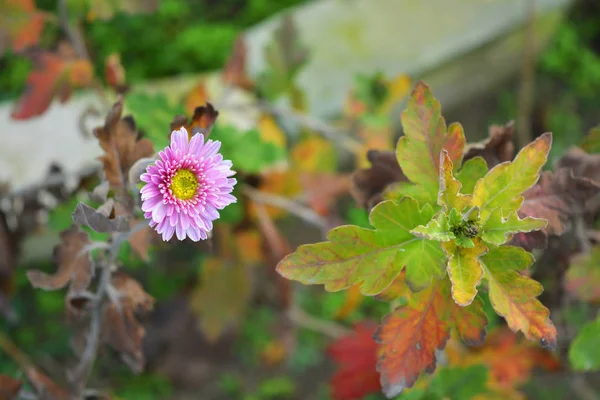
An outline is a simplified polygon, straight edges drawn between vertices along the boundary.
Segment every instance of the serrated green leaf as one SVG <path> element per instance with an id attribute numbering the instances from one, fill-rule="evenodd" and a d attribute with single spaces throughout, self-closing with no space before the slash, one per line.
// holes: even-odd
<path id="1" fill-rule="evenodd" d="M 428 390 L 430 394 L 434 395 L 436 399 L 472 399 L 477 395 L 482 394 L 487 392 L 488 370 L 486 366 L 482 365 L 470 365 L 472 366 L 461 367 L 443 368 L 438 371 L 430 383 Z"/>
<path id="2" fill-rule="evenodd" d="M 452 124 L 446 132 L 446 123 L 442 116 L 440 103 L 436 100 L 428 86 L 420 81 L 413 90 L 406 109 L 401 116 L 402 124 L 405 135 L 399 140 L 396 151 L 397 157 L 404 174 L 414 184 L 419 186 L 422 195 L 428 202 L 435 203 L 438 195 L 439 181 L 439 162 L 441 149 L 446 149 L 451 160 L 455 163 L 455 167 L 459 167 L 462 159 L 465 142 L 464 132 L 459 124 Z"/>
<path id="3" fill-rule="evenodd" d="M 482 178 L 487 174 L 488 170 L 487 164 L 484 158 L 479 156 L 466 160 L 458 172 L 455 174 L 456 178 L 462 185 L 461 191 L 465 194 L 472 194 L 477 181 Z"/>
<path id="4" fill-rule="evenodd" d="M 474 189 L 472 205 L 480 207 L 482 220 L 485 220 L 495 208 L 501 208 L 506 212 L 518 210 L 523 201 L 522 193 L 537 182 L 541 168 L 546 163 L 552 142 L 552 133 L 545 133 L 520 151 L 512 162 L 501 163 L 489 171 L 487 175 L 478 181 Z"/>
<path id="5" fill-rule="evenodd" d="M 451 228 L 448 215 L 442 211 L 433 219 L 426 225 L 421 225 L 412 230 L 411 233 L 417 236 L 421 236 L 431 240 L 446 242 L 455 239 L 455 235 L 451 230 Z"/>
<path id="6" fill-rule="evenodd" d="M 574 370 L 583 371 L 590 371 L 600 369 L 600 319 L 590 322 L 583 327 L 572 343 L 569 349 L 569 360 L 571 365 Z"/>
<path id="7" fill-rule="evenodd" d="M 438 242 L 416 237 L 410 233 L 412 229 L 429 221 L 433 216 L 433 208 L 428 205 L 420 208 L 417 202 L 407 197 L 399 202 L 387 201 L 378 204 L 371 212 L 370 223 L 376 229 L 367 229 L 349 225 L 337 227 L 329 232 L 328 241 L 319 243 L 300 246 L 297 251 L 289 255 L 278 264 L 277 270 L 282 276 L 308 284 L 324 284 L 327 291 L 338 291 L 359 283 L 362 294 L 375 295 L 387 288 L 406 266 L 406 281 L 414 291 L 427 287 L 434 278 L 440 278 L 444 273 L 444 255 Z"/>
<path id="8" fill-rule="evenodd" d="M 533 264 L 533 255 L 520 247 L 508 246 L 494 247 L 486 254 L 481 257 L 482 264 L 489 288 L 489 295 L 492 305 L 497 313 L 504 317 L 509 327 L 514 331 L 522 331 L 529 340 L 539 341 L 542 346 L 552 349 L 556 346 L 556 329 L 549 317 L 550 311 L 535 298 L 542 293 L 543 289 L 541 283 L 518 273 Z"/>
<path id="9" fill-rule="evenodd" d="M 469 205 L 471 199 L 471 195 L 465 195 L 460 193 L 462 185 L 453 175 L 453 163 L 449 156 L 448 152 L 444 148 L 440 155 L 440 163 L 438 205 L 442 206 L 445 210 L 451 209 L 455 209 L 460 212 Z"/>
<path id="10" fill-rule="evenodd" d="M 508 214 L 508 217 L 503 218 L 503 213 L 501 208 L 494 209 L 488 218 L 481 228 L 480 236 L 483 241 L 496 245 L 501 245 L 510 240 L 511 235 L 520 232 L 529 232 L 542 229 L 547 225 L 547 221 L 543 219 L 528 217 L 521 219 L 518 217 L 517 213 L 513 211 Z"/>
<path id="11" fill-rule="evenodd" d="M 451 290 L 454 301 L 461 306 L 466 306 L 471 304 L 477 293 L 477 288 L 483 276 L 483 269 L 479 258 L 488 251 L 487 247 L 479 240 L 474 240 L 474 246 L 471 248 L 458 247 L 455 242 L 451 242 L 443 243 L 442 246 L 448 258 L 448 271 L 452 286 Z"/>
<path id="12" fill-rule="evenodd" d="M 426 191 L 423 191 L 421 186 L 413 184 L 409 182 L 399 182 L 391 184 L 385 191 L 384 194 L 384 198 L 390 200 L 394 200 L 398 201 L 406 197 L 416 200 L 421 205 L 434 203 L 431 198 L 430 193 Z"/>

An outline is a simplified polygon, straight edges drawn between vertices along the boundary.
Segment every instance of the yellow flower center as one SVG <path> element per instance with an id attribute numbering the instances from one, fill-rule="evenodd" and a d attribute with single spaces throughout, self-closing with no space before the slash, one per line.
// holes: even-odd
<path id="1" fill-rule="evenodd" d="M 190 171 L 185 169 L 181 169 L 173 176 L 172 181 L 170 188 L 172 192 L 175 197 L 181 200 L 186 200 L 190 199 L 194 196 L 199 185 L 196 177 L 194 173 Z"/>

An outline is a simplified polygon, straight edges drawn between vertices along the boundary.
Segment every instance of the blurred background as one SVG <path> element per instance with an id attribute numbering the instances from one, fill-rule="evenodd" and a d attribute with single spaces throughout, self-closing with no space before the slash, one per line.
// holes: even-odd
<path id="1" fill-rule="evenodd" d="M 441 103 L 447 122 L 461 121 L 469 142 L 485 141 L 494 124 L 519 148 L 547 130 L 555 134 L 550 165 L 600 123 L 600 0 L 335 0 L 0 0 L 0 374 L 25 381 L 20 398 L 54 399 L 70 384 L 69 369 L 78 363 L 86 335 L 86 317 L 75 316 L 65 290 L 34 289 L 26 276 L 29 270 L 56 271 L 54 249 L 72 223 L 71 214 L 80 201 L 98 207 L 101 203 L 89 194 L 102 179 L 98 159 L 104 152 L 94 134 L 119 96 L 124 96 L 124 115 L 132 115 L 140 135 L 152 141 L 156 152 L 168 144 L 171 120 L 179 114 L 192 118 L 197 107 L 209 102 L 220 112 L 210 137 L 223 142 L 223 153 L 238 171 L 237 202 L 223 211 L 211 241 L 163 243 L 149 228 L 120 246 L 117 265 L 154 299 L 153 308 L 112 324 L 114 331 L 102 331 L 96 361 L 88 379 L 87 398 L 140 399 L 228 399 L 253 400 L 288 399 L 380 399 L 371 323 L 381 320 L 390 306 L 351 290 L 334 293 L 285 281 L 273 271 L 277 261 L 300 244 L 323 240 L 327 229 L 347 223 L 368 227 L 367 211 L 350 196 L 352 171 L 369 166 L 367 149 L 392 150 L 401 132 L 399 115 L 415 82 L 425 80 Z M 559 331 L 563 340 L 555 354 L 546 353 L 504 329 L 504 323 L 491 311 L 488 345 L 470 354 L 458 342 L 449 344 L 438 374 L 421 378 L 416 388 L 435 387 L 428 398 L 599 399 L 598 376 L 570 363 L 568 349 L 577 332 L 595 315 L 594 298 L 556 298 L 556 277 L 548 273 L 543 301 L 554 313 L 560 310 Z M 44 373 L 47 393 L 40 396 L 37 382 L 32 370 Z M 91 242 L 106 242 L 111 235 L 89 231 Z M 9 398 L 5 381 L 0 379 L 0 397 Z M 588 143 L 583 148 L 596 153 L 600 148 Z M 456 386 L 469 387 L 470 392 L 454 392 Z M 397 399 L 416 398 L 408 392 Z"/>

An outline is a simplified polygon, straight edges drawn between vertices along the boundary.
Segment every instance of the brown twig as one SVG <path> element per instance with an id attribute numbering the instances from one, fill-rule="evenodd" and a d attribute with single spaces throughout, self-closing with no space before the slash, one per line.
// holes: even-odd
<path id="1" fill-rule="evenodd" d="M 288 312 L 288 319 L 295 324 L 300 327 L 321 333 L 327 336 L 335 339 L 352 333 L 353 332 L 349 329 L 332 321 L 322 320 L 305 313 L 303 310 L 296 306 L 292 306 Z"/>
<path id="2" fill-rule="evenodd" d="M 518 101 L 518 112 L 516 136 L 517 146 L 522 147 L 531 141 L 531 119 L 534 97 L 535 69 L 535 0 L 527 0 L 525 40 L 523 50 L 523 58 L 521 74 L 521 82 Z"/>
<path id="3" fill-rule="evenodd" d="M 353 153 L 361 151 L 363 148 L 362 144 L 345 133 L 333 127 L 327 123 L 321 120 L 295 110 L 280 106 L 273 106 L 266 102 L 261 101 L 253 104 L 245 105 L 229 104 L 223 103 L 220 108 L 235 111 L 243 111 L 248 108 L 255 108 L 265 113 L 284 119 L 291 120 L 300 125 L 321 134 L 328 139 L 337 144 L 343 149 Z"/>
<path id="4" fill-rule="evenodd" d="M 273 206 L 283 209 L 311 224 L 318 227 L 323 231 L 327 230 L 327 225 L 323 218 L 310 209 L 300 204 L 293 200 L 274 194 L 263 192 L 245 184 L 242 188 L 242 192 L 252 200 L 256 202 Z"/>

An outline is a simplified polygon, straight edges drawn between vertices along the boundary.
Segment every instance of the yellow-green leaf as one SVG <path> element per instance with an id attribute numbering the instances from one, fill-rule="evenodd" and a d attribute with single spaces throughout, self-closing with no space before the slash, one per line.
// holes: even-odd
<path id="1" fill-rule="evenodd" d="M 455 239 L 455 236 L 451 229 L 449 218 L 445 212 L 441 211 L 438 215 L 427 224 L 418 226 L 410 232 L 415 235 L 424 237 L 428 239 L 444 242 Z"/>
<path id="2" fill-rule="evenodd" d="M 535 298 L 543 292 L 542 284 L 518 272 L 527 268 L 534 262 L 533 255 L 522 248 L 511 246 L 494 247 L 486 254 L 481 257 L 482 264 L 489 288 L 489 294 L 491 303 L 497 313 L 504 317 L 509 327 L 514 331 L 522 331 L 527 339 L 539 341 L 542 346 L 552 349 L 556 346 L 556 329 L 549 317 L 550 311 Z"/>
<path id="3" fill-rule="evenodd" d="M 479 240 L 473 240 L 475 245 L 471 248 L 459 247 L 453 242 L 442 243 L 442 246 L 448 258 L 448 271 L 452 286 L 451 290 L 454 301 L 461 306 L 466 306 L 471 304 L 477 293 L 477 288 L 483 276 L 483 271 L 480 260 L 480 257 L 488 251 L 487 247 Z"/>
<path id="4" fill-rule="evenodd" d="M 424 196 L 432 203 L 436 201 L 439 183 L 439 157 L 442 149 L 447 149 L 450 158 L 458 168 L 462 159 L 465 142 L 464 132 L 459 124 L 452 124 L 447 132 L 445 120 L 442 116 L 440 103 L 436 100 L 428 86 L 420 81 L 413 90 L 406 109 L 401 116 L 402 124 L 405 135 L 399 140 L 396 151 L 399 163 L 406 177 L 414 184 L 420 186 Z"/>
<path id="5" fill-rule="evenodd" d="M 462 184 L 461 190 L 463 194 L 472 194 L 477 181 L 482 178 L 487 174 L 488 170 L 487 164 L 484 158 L 479 156 L 466 160 L 460 169 L 455 175 L 457 180 Z"/>
<path id="6" fill-rule="evenodd" d="M 509 212 L 507 217 L 503 219 L 503 212 L 501 208 L 497 208 L 492 211 L 490 215 L 481 228 L 481 239 L 486 242 L 496 245 L 501 245 L 510 240 L 512 234 L 520 232 L 529 232 L 542 229 L 547 226 L 547 221 L 543 219 L 528 217 L 521 219 L 518 217 L 517 213 L 513 211 Z"/>
<path id="7" fill-rule="evenodd" d="M 496 166 L 484 177 L 477 182 L 474 189 L 472 204 L 481 208 L 481 218 L 485 221 L 494 208 L 501 208 L 506 212 L 518 210 L 523 200 L 522 193 L 536 183 L 541 169 L 546 162 L 551 147 L 552 139 L 551 133 L 545 133 L 520 151 L 512 162 L 505 162 Z"/>
<path id="8" fill-rule="evenodd" d="M 453 175 L 453 163 L 449 156 L 448 152 L 444 149 L 440 155 L 439 189 L 438 200 L 438 205 L 442 206 L 445 210 L 453 209 L 453 208 L 460 212 L 471 202 L 471 195 L 464 195 L 460 193 L 462 185 Z"/>
<path id="9" fill-rule="evenodd" d="M 370 223 L 376 229 L 367 229 L 349 225 L 337 227 L 329 232 L 328 241 L 300 246 L 296 251 L 282 260 L 277 266 L 277 270 L 282 276 L 308 284 L 324 284 L 327 291 L 338 291 L 359 283 L 363 295 L 375 295 L 385 290 L 406 266 L 406 280 L 413 291 L 427 287 L 434 278 L 440 278 L 444 273 L 444 255 L 438 242 L 414 236 L 410 231 L 419 225 L 427 223 L 433 216 L 433 208 L 428 205 L 421 208 L 416 201 L 406 198 L 399 202 L 387 201 L 378 204 L 370 213 Z"/>

